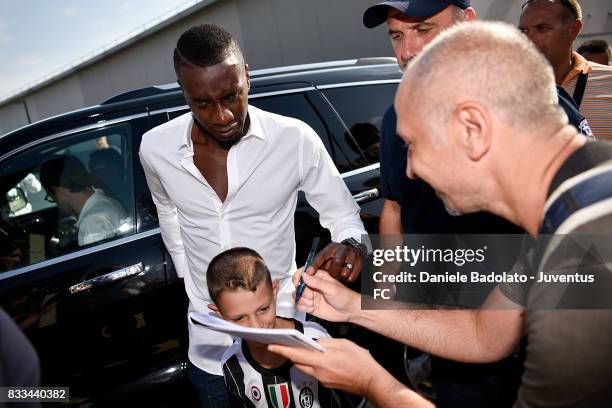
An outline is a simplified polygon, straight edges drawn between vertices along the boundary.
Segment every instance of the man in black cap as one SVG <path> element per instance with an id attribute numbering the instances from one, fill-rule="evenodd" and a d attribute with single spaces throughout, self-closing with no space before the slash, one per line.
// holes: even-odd
<path id="1" fill-rule="evenodd" d="M 403 234 L 502 233 L 521 233 L 520 229 L 497 217 L 483 213 L 458 217 L 451 215 L 429 185 L 421 180 L 411 180 L 406 177 L 406 153 L 403 142 L 396 134 L 396 116 L 392 106 L 383 117 L 380 158 L 382 192 L 384 203 L 380 218 L 380 234 Z M 476 20 L 476 14 L 469 0 L 411 0 L 407 1 L 387 1 L 374 5 L 365 11 L 363 19 L 365 27 L 372 28 L 386 22 L 390 39 L 399 65 L 403 71 L 410 61 L 441 32 L 459 22 Z M 511 406 L 518 384 L 518 362 L 509 359 L 493 364 L 463 364 L 433 357 L 430 378 L 434 386 L 437 405 L 458 407 Z"/>

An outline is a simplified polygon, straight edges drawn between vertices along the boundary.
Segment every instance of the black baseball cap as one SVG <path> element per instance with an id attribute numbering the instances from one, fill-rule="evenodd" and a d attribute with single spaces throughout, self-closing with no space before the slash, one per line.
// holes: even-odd
<path id="1" fill-rule="evenodd" d="M 470 7 L 472 0 L 400 0 L 396 1 L 385 1 L 370 7 L 364 12 L 363 19 L 364 25 L 368 28 L 373 28 L 385 22 L 386 22 L 389 8 L 394 8 L 409 17 L 422 18 L 433 16 L 449 6 L 454 5 L 462 9 Z"/>

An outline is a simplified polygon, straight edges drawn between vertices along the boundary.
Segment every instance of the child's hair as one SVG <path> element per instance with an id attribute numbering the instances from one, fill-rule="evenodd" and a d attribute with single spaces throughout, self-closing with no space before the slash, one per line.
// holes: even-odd
<path id="1" fill-rule="evenodd" d="M 233 291 L 240 288 L 254 292 L 259 284 L 263 281 L 271 287 L 272 283 L 270 273 L 261 256 L 255 251 L 249 248 L 241 247 L 237 247 L 224 251 L 213 258 L 208 267 L 207 274 L 207 283 L 210 296 L 213 303 L 217 304 L 218 298 L 221 293 L 226 290 Z"/>

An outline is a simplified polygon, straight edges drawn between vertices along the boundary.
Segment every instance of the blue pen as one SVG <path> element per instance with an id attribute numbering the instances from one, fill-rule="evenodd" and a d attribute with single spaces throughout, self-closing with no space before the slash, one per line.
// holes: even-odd
<path id="1" fill-rule="evenodd" d="M 307 269 L 313 261 L 320 242 L 320 239 L 317 235 L 313 240 L 310 251 L 307 257 L 305 265 L 304 264 L 303 274 L 305 274 Z M 299 282 L 298 286 L 296 290 L 295 302 L 297 303 L 301 297 L 304 291 L 306 286 L 302 276 Z"/>

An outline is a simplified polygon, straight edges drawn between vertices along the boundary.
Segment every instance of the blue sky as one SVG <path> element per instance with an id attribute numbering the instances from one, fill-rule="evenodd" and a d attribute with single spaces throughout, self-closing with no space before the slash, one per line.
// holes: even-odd
<path id="1" fill-rule="evenodd" d="M 95 51 L 135 30 L 180 7 L 187 7 L 198 0 L 42 0 L 31 2 L 16 0 L 0 0 L 0 99 L 16 90 L 53 72 Z"/>

